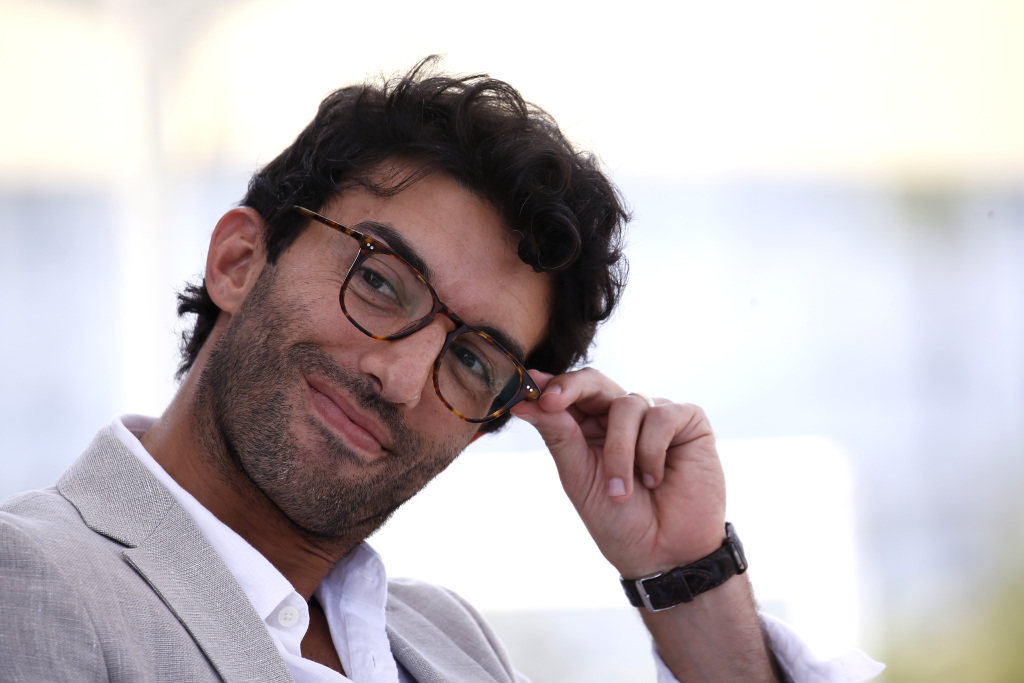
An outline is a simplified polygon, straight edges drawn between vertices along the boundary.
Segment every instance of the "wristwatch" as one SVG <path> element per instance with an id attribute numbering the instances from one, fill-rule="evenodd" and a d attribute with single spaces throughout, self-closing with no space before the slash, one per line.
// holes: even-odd
<path id="1" fill-rule="evenodd" d="M 720 585 L 733 576 L 744 573 L 748 567 L 742 545 L 731 523 L 726 523 L 725 528 L 726 537 L 721 547 L 711 554 L 691 564 L 636 579 L 627 579 L 620 577 L 621 584 L 631 604 L 635 607 L 644 607 L 650 611 L 662 611 L 681 603 L 691 602 L 697 595 Z"/>

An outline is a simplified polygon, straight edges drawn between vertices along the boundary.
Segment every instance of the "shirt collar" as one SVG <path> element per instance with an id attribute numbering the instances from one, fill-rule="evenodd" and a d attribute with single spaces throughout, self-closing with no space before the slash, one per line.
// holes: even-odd
<path id="1" fill-rule="evenodd" d="M 217 518 L 174 480 L 146 450 L 139 439 L 155 422 L 154 418 L 132 415 L 127 415 L 113 421 L 112 427 L 115 434 L 169 491 L 189 515 L 234 576 L 252 603 L 260 617 L 265 620 L 293 590 L 289 581 L 260 553 L 244 539 Z"/>
<path id="2" fill-rule="evenodd" d="M 299 645 L 308 625 L 308 606 L 276 567 L 244 539 L 216 517 L 174 480 L 148 452 L 139 439 L 156 422 L 155 418 L 126 414 L 112 422 L 112 428 L 116 436 L 167 489 L 189 515 L 231 572 L 271 632 L 292 672 L 304 678 L 299 670 L 309 666 L 299 653 Z M 316 594 L 330 625 L 335 646 L 346 670 L 357 680 L 397 680 L 397 674 L 385 628 L 385 607 L 387 599 L 387 576 L 381 556 L 365 541 L 334 566 L 317 589 Z M 277 612 L 290 605 L 298 611 L 298 628 L 282 628 Z"/>

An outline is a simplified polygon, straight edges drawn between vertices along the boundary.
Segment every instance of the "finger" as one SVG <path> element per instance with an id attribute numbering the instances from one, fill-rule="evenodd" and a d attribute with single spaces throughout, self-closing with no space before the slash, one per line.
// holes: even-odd
<path id="1" fill-rule="evenodd" d="M 682 407 L 663 399 L 655 399 L 656 405 L 647 411 L 636 444 L 636 466 L 644 486 L 650 489 L 657 488 L 663 481 L 668 450 L 680 427 L 685 422 Z"/>
<path id="2" fill-rule="evenodd" d="M 617 397 L 612 401 L 609 409 L 607 427 L 602 455 L 602 469 L 607 482 L 608 495 L 614 499 L 627 500 L 632 492 L 637 452 L 638 440 L 645 417 L 650 409 L 644 399 L 631 395 Z"/>
<path id="3" fill-rule="evenodd" d="M 549 448 L 556 447 L 568 438 L 576 439 L 580 434 L 589 443 L 599 442 L 603 445 L 607 429 L 609 408 L 613 400 L 622 397 L 625 393 L 620 386 L 598 371 L 590 367 L 556 376 L 534 370 L 530 370 L 531 377 L 542 391 L 541 400 L 534 402 L 523 402 L 512 408 L 512 414 L 534 425 L 541 434 Z M 556 415 L 568 413 L 579 427 L 578 431 L 567 422 L 547 420 L 544 415 Z"/>
<path id="4" fill-rule="evenodd" d="M 613 382 L 596 370 L 584 369 L 556 376 L 536 370 L 529 370 L 530 376 L 542 393 L 540 401 L 523 401 L 512 408 L 512 415 L 535 425 L 542 415 L 568 412 L 580 426 L 586 438 L 591 439 L 604 436 L 604 421 L 588 422 L 587 418 L 593 415 L 604 416 L 610 399 L 622 394 L 621 389 Z"/>
<path id="5" fill-rule="evenodd" d="M 597 454 L 603 450 L 606 432 L 607 415 L 592 416 L 587 414 L 571 401 L 576 400 L 593 400 L 604 393 L 610 394 L 617 389 L 595 372 L 593 377 L 587 377 L 590 373 L 579 372 L 568 378 L 562 375 L 556 377 L 531 370 L 530 375 L 545 394 L 541 401 L 522 402 L 511 409 L 513 415 L 533 425 L 544 441 L 553 458 L 564 488 L 574 503 L 579 504 L 591 495 L 605 496 L 608 490 L 607 478 L 603 475 L 601 459 Z M 616 493 L 620 494 L 628 481 L 631 485 L 630 464 L 623 467 L 624 474 L 619 477 Z"/>
<path id="6" fill-rule="evenodd" d="M 543 409 L 539 405 L 539 401 L 529 401 L 525 400 L 518 403 L 511 408 L 510 413 L 515 417 L 522 419 L 531 424 L 536 424 L 538 416 L 544 413 Z M 551 381 L 554 375 L 537 370 L 528 370 L 529 377 L 540 391 L 542 397 L 546 388 Z"/>
<path id="7" fill-rule="evenodd" d="M 571 406 L 575 406 L 587 414 L 605 413 L 613 400 L 624 395 L 625 391 L 616 383 L 595 369 L 587 367 L 551 378 L 545 386 L 543 395 L 538 403 L 546 410 L 554 412 L 564 410 Z"/>
<path id="8" fill-rule="evenodd" d="M 554 382 L 552 381 L 560 377 L 534 369 L 527 372 L 541 393 L 541 398 L 550 391 L 551 398 L 544 401 L 543 405 L 550 412 L 557 412 L 564 409 L 568 410 L 578 417 L 581 413 L 571 405 L 567 408 L 559 407 L 564 401 L 562 394 L 564 383 Z M 541 405 L 539 401 L 523 401 L 512 408 L 511 413 L 517 417 L 536 414 L 529 407 Z"/>
<path id="9" fill-rule="evenodd" d="M 579 416 L 573 411 L 564 409 L 559 411 L 543 408 L 538 401 L 522 401 L 510 410 L 512 415 L 534 426 L 543 439 L 549 450 L 557 451 L 576 441 L 584 441 L 579 425 Z M 532 369 L 529 374 L 540 390 L 545 393 L 555 376 Z"/>

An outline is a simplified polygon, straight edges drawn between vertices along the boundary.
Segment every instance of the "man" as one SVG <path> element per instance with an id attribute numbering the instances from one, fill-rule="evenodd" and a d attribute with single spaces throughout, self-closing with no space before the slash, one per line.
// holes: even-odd
<path id="1" fill-rule="evenodd" d="M 764 681 L 826 675 L 776 624 L 763 629 L 751 596 L 741 546 L 725 523 L 725 487 L 711 429 L 699 408 L 628 392 L 594 369 L 569 370 L 585 357 L 597 325 L 614 309 L 625 277 L 618 237 L 626 216 L 616 192 L 592 158 L 572 148 L 549 118 L 500 81 L 431 75 L 429 60 L 396 82 L 348 87 L 330 95 L 297 141 L 254 177 L 242 205 L 221 217 L 212 234 L 203 283 L 185 288 L 178 311 L 196 317 L 183 342 L 182 385 L 160 419 L 124 417 L 102 432 L 52 489 L 14 497 L 0 507 L 0 659 L 2 680 L 521 681 L 491 631 L 472 608 L 444 589 L 420 583 L 386 581 L 381 560 L 363 541 L 474 440 L 515 416 L 535 426 L 551 451 L 566 492 L 606 558 L 618 569 L 655 642 L 664 680 Z M 871 664 L 847 663 L 847 681 L 857 667 L 870 674 Z"/>

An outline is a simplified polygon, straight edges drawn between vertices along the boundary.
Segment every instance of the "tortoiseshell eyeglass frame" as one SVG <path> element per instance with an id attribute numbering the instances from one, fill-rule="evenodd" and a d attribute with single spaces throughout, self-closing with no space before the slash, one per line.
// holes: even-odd
<path id="1" fill-rule="evenodd" d="M 371 338 L 384 341 L 402 339 L 429 325 L 438 314 L 445 315 L 455 326 L 447 335 L 433 366 L 433 382 L 434 390 L 440 401 L 453 413 L 465 421 L 478 424 L 490 422 L 508 413 L 510 409 L 523 400 L 537 400 L 542 395 L 520 361 L 500 343 L 485 332 L 467 325 L 455 312 L 440 300 L 434 289 L 418 270 L 385 245 L 371 237 L 304 207 L 293 205 L 292 210 L 356 240 L 359 246 L 359 252 L 349 268 L 339 292 L 339 303 L 346 318 L 360 331 Z M 492 344 L 514 364 L 520 380 L 520 387 L 517 392 L 504 406 L 482 418 L 472 418 L 461 413 L 445 399 L 440 390 L 439 377 L 442 359 L 454 339 L 464 333 L 472 333 L 480 336 Z M 383 336 L 366 329 L 350 315 L 345 305 L 344 296 L 350 281 L 360 265 L 373 255 L 390 256 L 410 270 L 429 292 L 433 301 L 430 311 L 417 321 L 411 323 L 395 334 Z"/>

